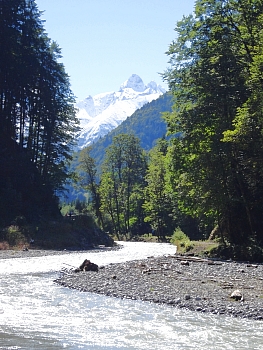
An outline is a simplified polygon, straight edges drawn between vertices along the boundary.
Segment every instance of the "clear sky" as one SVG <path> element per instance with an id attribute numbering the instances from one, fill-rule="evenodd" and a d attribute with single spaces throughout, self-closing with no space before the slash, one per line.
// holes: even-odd
<path id="1" fill-rule="evenodd" d="M 46 21 L 44 25 L 49 37 L 58 43 L 62 50 L 63 57 L 62 61 L 69 76 L 72 90 L 76 97 L 77 101 L 82 100 L 89 95 L 93 96 L 99 93 L 119 90 L 120 85 L 134 73 L 139 75 L 146 84 L 153 80 L 166 87 L 159 74 L 164 72 L 168 66 L 169 57 L 164 53 L 168 50 L 170 44 L 176 37 L 175 27 L 178 20 L 192 12 L 194 7 L 195 0 L 36 0 L 39 10 L 44 11 L 42 19 Z"/>

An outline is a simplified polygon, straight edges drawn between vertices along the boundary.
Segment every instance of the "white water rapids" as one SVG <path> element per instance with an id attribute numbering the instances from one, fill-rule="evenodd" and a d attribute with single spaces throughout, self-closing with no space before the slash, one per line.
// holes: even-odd
<path id="1" fill-rule="evenodd" d="M 58 271 L 67 264 L 77 266 L 86 258 L 99 265 L 145 258 L 149 256 L 154 256 L 175 253 L 175 247 L 168 244 L 144 243 L 127 243 L 121 242 L 125 248 L 115 251 L 94 253 L 90 252 L 32 258 L 18 258 L 0 260 L 0 349 L 51 349 L 140 350 L 172 350 L 181 349 L 210 350 L 235 349 L 263 350 L 263 322 L 230 318 L 230 317 L 203 314 L 139 301 L 125 300 L 73 290 L 58 285 L 52 282 L 58 275 Z"/>

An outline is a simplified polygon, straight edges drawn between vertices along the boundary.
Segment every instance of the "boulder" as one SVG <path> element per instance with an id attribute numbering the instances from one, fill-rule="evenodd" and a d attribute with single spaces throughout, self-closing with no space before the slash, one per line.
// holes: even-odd
<path id="1" fill-rule="evenodd" d="M 93 264 L 90 260 L 85 259 L 83 263 L 78 267 L 80 268 L 75 269 L 75 272 L 86 271 L 93 271 L 98 272 L 98 264 L 97 266 L 94 262 Z"/>

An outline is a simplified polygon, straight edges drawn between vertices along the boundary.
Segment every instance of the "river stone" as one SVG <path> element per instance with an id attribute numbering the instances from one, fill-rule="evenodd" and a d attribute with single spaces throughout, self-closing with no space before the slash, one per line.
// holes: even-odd
<path id="1" fill-rule="evenodd" d="M 243 300 L 243 296 L 240 290 L 236 289 L 238 290 L 233 291 L 230 297 L 231 298 L 237 300 L 235 301 L 242 300 Z"/>

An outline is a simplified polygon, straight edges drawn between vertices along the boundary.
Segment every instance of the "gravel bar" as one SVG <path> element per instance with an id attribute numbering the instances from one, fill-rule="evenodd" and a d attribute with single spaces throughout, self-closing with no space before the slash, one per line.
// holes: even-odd
<path id="1" fill-rule="evenodd" d="M 259 320 L 263 320 L 263 265 L 228 261 L 218 261 L 193 257 L 184 257 L 177 254 L 159 257 L 150 257 L 144 260 L 129 261 L 125 263 L 111 264 L 104 266 L 99 266 L 99 272 L 88 271 L 76 273 L 72 270 L 63 270 L 54 282 L 60 285 L 81 291 L 101 294 L 112 297 L 145 301 L 153 303 L 164 304 L 174 307 L 183 308 L 198 312 Z M 242 296 L 241 300 L 231 299 L 231 294 L 237 289 Z"/>

